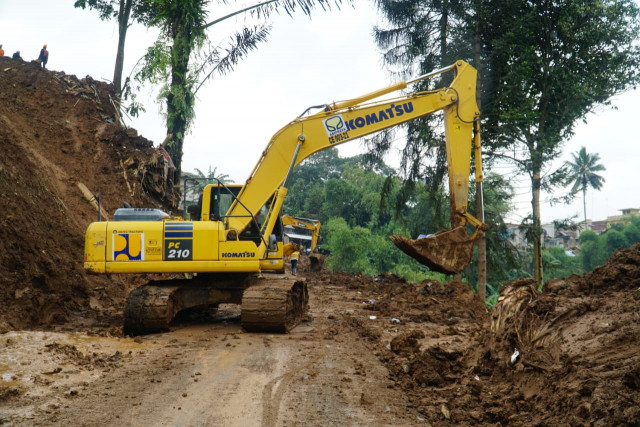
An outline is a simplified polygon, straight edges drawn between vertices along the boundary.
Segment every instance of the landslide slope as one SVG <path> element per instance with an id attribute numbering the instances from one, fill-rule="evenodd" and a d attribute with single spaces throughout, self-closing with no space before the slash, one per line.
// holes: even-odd
<path id="1" fill-rule="evenodd" d="M 83 185 L 92 193 L 99 193 L 103 208 L 111 214 L 127 200 L 134 207 L 161 207 L 160 203 L 150 196 L 148 171 L 158 166 L 158 151 L 150 141 L 138 136 L 134 129 L 126 129 L 115 123 L 116 112 L 112 102 L 113 86 L 87 78 L 80 80 L 64 73 L 40 69 L 37 64 L 0 57 L 0 204 L 0 332 L 13 329 L 44 327 L 80 318 L 93 323 L 122 302 L 128 285 L 120 278 L 91 277 L 85 274 L 82 267 L 84 232 L 88 224 L 97 219 L 97 211 L 80 189 Z"/>

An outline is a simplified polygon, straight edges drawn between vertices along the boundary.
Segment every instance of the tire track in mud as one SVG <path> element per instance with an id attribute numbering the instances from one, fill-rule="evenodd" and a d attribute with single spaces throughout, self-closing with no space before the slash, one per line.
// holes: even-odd
<path id="1" fill-rule="evenodd" d="M 272 427 L 276 426 L 281 403 L 284 395 L 294 377 L 318 362 L 322 358 L 326 356 L 327 349 L 321 346 L 322 350 L 311 359 L 311 360 L 295 369 L 291 370 L 280 376 L 273 379 L 266 384 L 263 390 L 262 399 L 262 407 L 263 411 L 262 420 L 263 427 Z"/>

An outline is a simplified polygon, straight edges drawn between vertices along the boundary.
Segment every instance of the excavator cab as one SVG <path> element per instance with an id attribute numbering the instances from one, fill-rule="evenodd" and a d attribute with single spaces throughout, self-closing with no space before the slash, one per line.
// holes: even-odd
<path id="1" fill-rule="evenodd" d="M 243 186 L 238 184 L 225 184 L 220 183 L 207 186 L 200 195 L 196 204 L 188 206 L 187 211 L 191 220 L 198 221 L 202 220 L 202 210 L 203 196 L 204 192 L 210 192 L 210 205 L 208 211 L 210 221 L 224 221 L 231 206 L 238 196 L 241 191 Z M 238 240 L 253 241 L 258 247 L 265 237 L 262 233 L 262 229 L 265 223 L 272 200 L 270 199 L 256 213 L 247 211 L 242 215 L 253 217 L 253 219 L 243 231 L 239 233 Z M 276 241 L 281 243 L 282 239 L 283 229 L 281 220 L 276 222 L 272 235 L 276 235 Z"/>

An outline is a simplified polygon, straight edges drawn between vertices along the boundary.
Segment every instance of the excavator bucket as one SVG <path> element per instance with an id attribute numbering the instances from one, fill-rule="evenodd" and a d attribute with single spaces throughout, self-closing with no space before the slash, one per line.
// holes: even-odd
<path id="1" fill-rule="evenodd" d="M 319 253 L 313 253 L 309 256 L 310 264 L 310 269 L 313 271 L 317 271 L 321 270 L 324 264 L 324 255 L 323 255 Z"/>
<path id="2" fill-rule="evenodd" d="M 401 250 L 422 264 L 427 266 L 434 271 L 446 274 L 455 274 L 459 273 L 470 263 L 473 253 L 473 246 L 475 242 L 481 234 L 478 232 L 471 236 L 467 234 L 463 225 L 450 230 L 444 230 L 430 236 L 414 240 L 396 235 L 390 236 L 391 241 Z"/>

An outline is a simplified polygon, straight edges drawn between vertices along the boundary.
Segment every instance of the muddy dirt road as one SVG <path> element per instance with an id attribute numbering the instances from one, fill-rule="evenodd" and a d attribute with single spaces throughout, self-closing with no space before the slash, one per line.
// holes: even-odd
<path id="1" fill-rule="evenodd" d="M 0 336 L 0 425 L 222 425 L 226 426 L 359 425 L 493 425 L 497 426 L 560 425 L 640 425 L 640 244 L 630 249 L 618 252 L 606 265 L 583 277 L 577 276 L 549 282 L 545 293 L 539 293 L 528 279 L 519 279 L 503 289 L 499 304 L 490 312 L 463 282 L 409 284 L 392 274 L 373 277 L 326 272 L 309 275 L 310 318 L 286 335 L 253 334 L 241 331 L 237 306 L 225 306 L 212 318 L 181 319 L 169 332 L 132 339 L 121 336 L 121 327 L 91 327 L 92 336 L 83 335 L 83 326 L 68 325 L 41 332 L 10 331 Z"/>
<path id="2" fill-rule="evenodd" d="M 321 425 L 409 425 L 420 422 L 419 414 L 407 412 L 405 397 L 389 378 L 387 370 L 355 331 L 336 335 L 336 323 L 343 314 L 344 304 L 339 305 L 341 313 L 335 313 L 327 298 L 344 298 L 344 287 L 324 288 L 321 295 L 312 292 L 312 318 L 287 335 L 275 335 L 244 333 L 239 326 L 239 312 L 235 306 L 226 306 L 209 322 L 177 325 L 171 332 L 139 338 L 89 337 L 78 333 L 14 332 L 3 335 L 0 340 L 10 350 L 0 356 L 0 370 L 6 383 L 12 382 L 15 395 L 0 403 L 0 422 L 16 425 L 188 425 L 265 426 L 310 424 Z M 354 300 L 352 312 L 362 301 Z"/>

